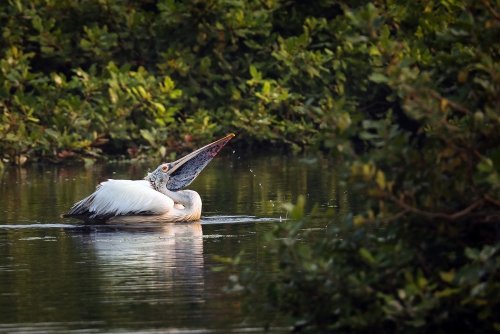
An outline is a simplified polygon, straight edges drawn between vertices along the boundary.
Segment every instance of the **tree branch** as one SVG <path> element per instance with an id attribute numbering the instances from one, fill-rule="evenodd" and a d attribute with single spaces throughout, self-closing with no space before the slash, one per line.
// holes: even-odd
<path id="1" fill-rule="evenodd" d="M 434 213 L 421 210 L 413 207 L 403 202 L 390 193 L 389 198 L 399 206 L 404 209 L 423 216 L 430 218 L 441 218 L 450 221 L 454 221 L 468 214 L 478 206 L 484 202 L 484 200 L 480 199 L 472 204 L 468 207 L 463 210 L 451 215 L 446 214 L 442 213 Z"/>
<path id="2" fill-rule="evenodd" d="M 445 100 L 447 104 L 448 104 L 453 108 L 457 110 L 467 114 L 471 116 L 472 112 L 465 108 L 443 97 L 433 90 L 430 90 L 429 92 L 431 96 L 432 96 L 440 101 L 441 101 Z"/>
<path id="3" fill-rule="evenodd" d="M 496 19 L 500 21 L 500 16 L 493 8 L 490 4 L 488 0 L 484 0 L 481 2 L 483 2 L 490 12 Z"/>
<path id="4" fill-rule="evenodd" d="M 374 219 L 370 219 L 365 222 L 369 223 L 388 223 L 388 222 L 396 220 L 400 218 L 411 211 L 412 210 L 404 210 L 394 215 L 382 220 L 378 221 Z"/>
<path id="5" fill-rule="evenodd" d="M 500 207 L 500 201 L 496 200 L 488 195 L 489 194 L 485 194 L 484 197 L 484 199 L 493 204 L 495 204 L 495 205 Z"/>

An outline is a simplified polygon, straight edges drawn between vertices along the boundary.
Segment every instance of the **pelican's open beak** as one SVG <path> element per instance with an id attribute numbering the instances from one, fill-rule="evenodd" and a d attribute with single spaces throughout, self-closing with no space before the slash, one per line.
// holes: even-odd
<path id="1" fill-rule="evenodd" d="M 194 180 L 203 169 L 225 145 L 229 140 L 235 136 L 235 135 L 231 133 L 225 137 L 218 140 L 201 148 L 170 164 L 171 166 L 168 172 L 169 176 L 169 179 L 166 186 L 168 190 L 175 191 L 187 186 Z"/>

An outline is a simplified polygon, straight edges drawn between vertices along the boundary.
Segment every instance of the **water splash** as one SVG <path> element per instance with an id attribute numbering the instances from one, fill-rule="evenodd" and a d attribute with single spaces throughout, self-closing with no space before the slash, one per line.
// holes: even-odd
<path id="1" fill-rule="evenodd" d="M 234 216 L 228 216 L 223 215 L 219 216 L 205 216 L 201 218 L 201 225 L 218 224 L 224 224 L 247 223 L 251 223 L 270 222 L 274 222 L 278 221 L 278 218 L 260 218 L 253 216 L 246 216 L 242 215 Z"/>

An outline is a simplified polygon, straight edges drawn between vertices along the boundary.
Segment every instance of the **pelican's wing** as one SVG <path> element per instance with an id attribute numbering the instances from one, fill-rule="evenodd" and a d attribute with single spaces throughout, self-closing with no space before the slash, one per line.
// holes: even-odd
<path id="1" fill-rule="evenodd" d="M 86 198 L 74 204 L 69 213 L 63 216 L 64 218 L 71 217 L 91 221 L 98 221 L 105 220 L 111 217 L 121 215 L 156 215 L 166 213 L 173 208 L 174 202 L 168 197 L 153 189 L 148 181 L 140 180 L 136 181 L 124 180 L 113 180 L 111 179 L 100 184 L 95 192 Z"/>

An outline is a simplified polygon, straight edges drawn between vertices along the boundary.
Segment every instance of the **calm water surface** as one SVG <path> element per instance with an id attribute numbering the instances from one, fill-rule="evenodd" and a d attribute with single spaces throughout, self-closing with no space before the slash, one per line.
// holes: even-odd
<path id="1" fill-rule="evenodd" d="M 157 163 L 111 163 L 89 166 L 29 166 L 25 168 L 9 168 L 0 174 L 0 332 L 165 332 L 196 333 L 261 331 L 264 317 L 245 315 L 239 296 L 225 294 L 221 289 L 228 283 L 227 274 L 210 270 L 218 264 L 212 256 L 233 257 L 245 248 L 241 269 L 249 266 L 262 268 L 271 278 L 276 274 L 277 260 L 266 252 L 263 236 L 287 216 L 281 204 L 296 201 L 298 195 L 306 195 L 308 205 L 318 204 L 322 211 L 334 206 L 338 213 L 349 210 L 350 195 L 342 185 L 334 162 L 319 158 L 304 158 L 277 156 L 246 156 L 225 148 L 205 169 L 189 188 L 197 191 L 204 202 L 201 222 L 191 223 L 84 226 L 79 221 L 59 218 L 77 201 L 92 193 L 98 183 L 108 179 L 139 179 L 157 167 Z M 279 317 L 273 324 L 275 332 L 286 331 L 287 320 Z M 318 221 L 307 227 L 320 231 L 330 222 Z"/>

